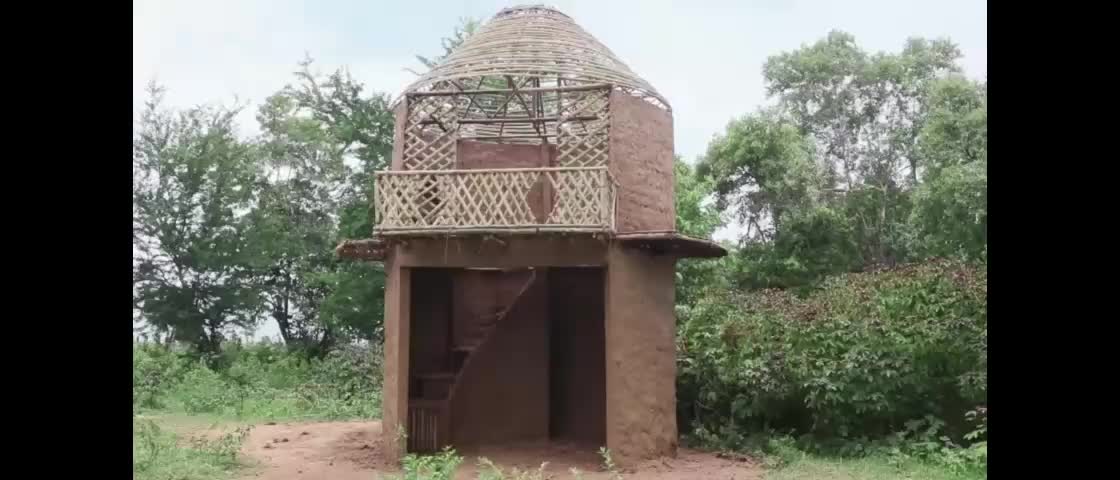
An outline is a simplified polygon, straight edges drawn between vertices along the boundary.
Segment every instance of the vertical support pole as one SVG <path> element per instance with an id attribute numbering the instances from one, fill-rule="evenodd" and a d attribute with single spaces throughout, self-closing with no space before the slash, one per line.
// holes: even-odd
<path id="1" fill-rule="evenodd" d="M 384 376 L 382 399 L 382 432 L 387 453 L 391 459 L 397 460 L 407 452 L 406 436 L 408 432 L 409 360 L 411 279 L 411 270 L 400 266 L 398 261 L 400 246 L 394 246 L 386 261 L 386 271 L 384 331 Z"/>

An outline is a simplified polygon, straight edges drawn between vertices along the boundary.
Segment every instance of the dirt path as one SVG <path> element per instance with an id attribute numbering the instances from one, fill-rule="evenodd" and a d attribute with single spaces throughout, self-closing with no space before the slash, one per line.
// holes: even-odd
<path id="1" fill-rule="evenodd" d="M 377 473 L 392 473 L 399 470 L 386 460 L 380 447 L 381 422 L 362 422 L 288 423 L 255 426 L 242 450 L 257 464 L 241 477 L 247 480 L 293 480 L 300 479 L 319 480 L 374 480 L 381 477 Z M 495 448 L 462 452 L 466 458 L 456 475 L 456 479 L 474 479 L 477 474 L 476 459 L 484 455 L 507 471 L 513 468 L 537 469 L 544 460 L 549 462 L 546 470 L 559 479 L 572 478 L 568 469 L 575 467 L 584 472 L 583 479 L 609 479 L 609 475 L 600 471 L 598 457 L 592 452 L 576 450 L 560 445 L 541 445 Z M 647 462 L 634 471 L 623 473 L 626 479 L 678 480 L 693 479 L 712 480 L 749 480 L 761 478 L 761 468 L 751 463 L 719 458 L 711 454 L 682 449 L 677 458 Z"/>

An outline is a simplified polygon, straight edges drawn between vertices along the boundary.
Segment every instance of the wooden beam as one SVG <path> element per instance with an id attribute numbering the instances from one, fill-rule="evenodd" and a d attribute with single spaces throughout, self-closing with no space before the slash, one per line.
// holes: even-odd
<path id="1" fill-rule="evenodd" d="M 476 95 L 489 94 L 510 94 L 516 92 L 524 93 L 547 92 L 566 92 L 595 90 L 611 88 L 612 84 L 592 84 L 588 85 L 557 87 L 526 88 L 512 89 L 482 89 L 472 90 L 450 91 L 412 92 L 407 93 L 406 96 L 411 97 L 438 96 Z"/>

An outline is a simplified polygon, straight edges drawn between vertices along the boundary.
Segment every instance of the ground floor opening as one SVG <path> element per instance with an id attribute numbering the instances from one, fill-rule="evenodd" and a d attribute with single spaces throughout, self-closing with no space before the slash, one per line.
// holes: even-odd
<path id="1" fill-rule="evenodd" d="M 450 444 L 464 452 L 501 444 L 545 442 L 592 448 L 606 444 L 605 269 L 601 267 L 501 268 L 412 268 L 410 277 L 409 322 L 407 449 L 412 452 L 429 452 Z"/>

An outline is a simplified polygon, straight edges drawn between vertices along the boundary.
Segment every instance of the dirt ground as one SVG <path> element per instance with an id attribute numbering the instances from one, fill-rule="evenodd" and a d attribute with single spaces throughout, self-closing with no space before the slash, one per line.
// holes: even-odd
<path id="1" fill-rule="evenodd" d="M 293 480 L 297 479 L 370 480 L 380 478 L 379 473 L 393 473 L 400 470 L 386 459 L 380 446 L 380 422 L 283 423 L 258 425 L 253 428 L 243 448 L 244 453 L 256 464 L 241 477 L 246 480 Z M 539 444 L 514 447 L 490 448 L 459 452 L 466 458 L 456 475 L 456 479 L 475 479 L 477 472 L 476 462 L 479 455 L 488 458 L 508 472 L 511 468 L 537 469 L 543 461 L 549 462 L 546 470 L 557 479 L 572 478 L 568 470 L 573 467 L 582 471 L 585 479 L 609 479 L 609 475 L 601 470 L 599 457 L 594 451 L 553 444 Z M 634 470 L 623 472 L 625 478 L 663 480 L 701 479 L 706 480 L 748 480 L 761 478 L 762 468 L 747 460 L 735 460 L 720 458 L 712 454 L 682 449 L 676 458 L 646 462 Z"/>

